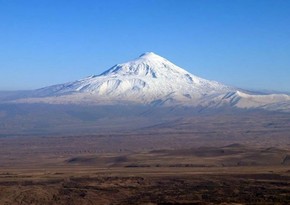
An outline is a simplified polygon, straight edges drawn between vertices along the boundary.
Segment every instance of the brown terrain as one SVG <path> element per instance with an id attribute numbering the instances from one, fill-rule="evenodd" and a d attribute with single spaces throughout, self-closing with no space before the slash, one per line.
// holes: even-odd
<path id="1" fill-rule="evenodd" d="M 141 128 L 120 131 L 87 133 L 71 135 L 28 135 L 22 136 L 2 133 L 0 140 L 0 204 L 6 205 L 11 204 L 65 204 L 69 205 L 94 204 L 290 204 L 290 116 L 284 114 L 268 115 L 242 115 L 238 117 L 229 115 L 215 115 L 170 119 Z"/>

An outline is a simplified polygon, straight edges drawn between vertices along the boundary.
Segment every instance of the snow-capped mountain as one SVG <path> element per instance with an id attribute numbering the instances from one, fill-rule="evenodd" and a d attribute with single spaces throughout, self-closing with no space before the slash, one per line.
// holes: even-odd
<path id="1" fill-rule="evenodd" d="M 99 75 L 95 75 L 73 82 L 51 86 L 36 90 L 31 97 L 18 100 L 16 102 L 35 103 L 39 102 L 57 104 L 79 103 L 102 104 L 124 104 L 131 103 L 140 104 L 169 105 L 200 106 L 213 108 L 227 106 L 242 108 L 260 108 L 274 110 L 276 106 L 278 110 L 289 110 L 290 106 L 290 96 L 281 94 L 263 95 L 255 95 L 251 92 L 247 92 L 213 81 L 200 78 L 175 65 L 166 59 L 151 52 L 147 52 L 136 59 L 125 63 L 116 65 Z"/>

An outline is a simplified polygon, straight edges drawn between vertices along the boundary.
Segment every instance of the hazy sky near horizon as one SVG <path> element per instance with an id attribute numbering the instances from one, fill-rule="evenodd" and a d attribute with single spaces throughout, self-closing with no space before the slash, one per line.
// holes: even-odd
<path id="1" fill-rule="evenodd" d="M 99 74 L 118 63 L 122 63 L 135 58 L 144 52 L 151 51 L 166 58 L 177 65 L 200 77 L 247 89 L 264 89 L 290 92 L 290 0 L 97 0 L 0 0 L 0 90 L 13 90 L 34 89 L 50 85 L 72 81 L 94 74 Z"/>

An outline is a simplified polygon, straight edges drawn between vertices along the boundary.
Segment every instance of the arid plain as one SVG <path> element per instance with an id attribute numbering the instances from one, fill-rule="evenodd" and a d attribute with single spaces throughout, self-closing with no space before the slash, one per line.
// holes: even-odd
<path id="1" fill-rule="evenodd" d="M 0 141 L 0 204 L 290 204 L 290 118 L 288 114 L 255 112 L 257 113 L 243 113 L 239 115 L 221 114 L 201 115 L 182 118 L 178 117 L 166 118 L 166 122 L 159 119 L 160 123 L 149 124 L 144 127 L 110 131 L 105 129 L 98 132 L 99 127 L 90 124 L 86 127 L 89 133 L 77 134 L 26 135 L 14 134 L 12 129 L 6 137 L 8 128 L 2 130 Z M 128 122 L 135 119 L 127 118 Z"/>

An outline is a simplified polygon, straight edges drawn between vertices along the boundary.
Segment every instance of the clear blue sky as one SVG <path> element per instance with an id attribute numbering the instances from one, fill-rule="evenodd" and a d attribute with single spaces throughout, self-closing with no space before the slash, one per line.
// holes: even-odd
<path id="1" fill-rule="evenodd" d="M 121 63 L 135 58 L 147 51 L 153 51 L 192 73 L 201 77 L 244 88 L 290 91 L 290 0 L 103 0 L 0 0 L 0 90 L 32 89 L 59 83 L 76 80 L 91 75 L 100 73 L 117 63 Z"/>

